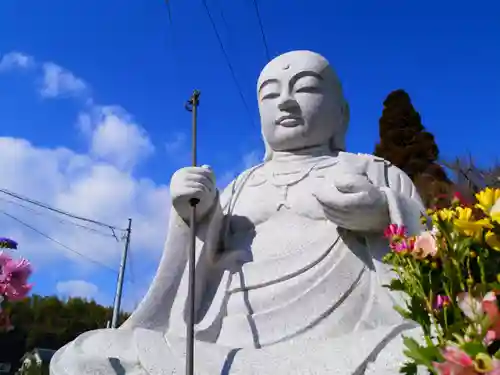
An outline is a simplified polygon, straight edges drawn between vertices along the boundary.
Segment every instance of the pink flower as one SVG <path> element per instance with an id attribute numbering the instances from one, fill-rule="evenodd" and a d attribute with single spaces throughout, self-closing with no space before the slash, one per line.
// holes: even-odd
<path id="1" fill-rule="evenodd" d="M 8 299 L 11 300 L 18 300 L 23 298 L 28 294 L 32 287 L 31 285 L 27 284 L 29 276 L 30 276 L 32 271 L 30 263 L 26 259 L 14 260 L 4 253 L 0 253 L 0 293 Z"/>
<path id="2" fill-rule="evenodd" d="M 442 355 L 446 361 L 459 365 L 462 367 L 468 367 L 473 365 L 473 361 L 471 357 L 469 356 L 464 352 L 458 348 L 454 346 L 447 346 L 443 351 Z"/>
<path id="3" fill-rule="evenodd" d="M 490 325 L 487 334 L 487 339 L 492 341 L 500 338 L 500 311 L 498 307 L 497 299 L 495 293 L 489 292 L 484 296 L 482 303 L 482 308 L 485 314 L 488 316 Z"/>
<path id="4" fill-rule="evenodd" d="M 415 241 L 414 246 L 414 253 L 420 257 L 424 258 L 428 256 L 434 257 L 438 251 L 436 238 L 433 233 L 429 232 L 430 231 L 425 231 L 418 236 Z"/>
<path id="5" fill-rule="evenodd" d="M 474 369 L 474 362 L 472 358 L 464 352 L 458 348 L 453 346 L 448 346 L 443 350 L 442 354 L 445 360 L 445 362 L 438 363 L 434 361 L 433 366 L 439 375 L 475 375 L 476 373 Z"/>
<path id="6" fill-rule="evenodd" d="M 450 303 L 450 299 L 448 296 L 444 295 L 437 295 L 436 298 L 434 305 L 434 307 L 436 310 L 440 310 L 444 307 L 448 306 Z"/>
<path id="7" fill-rule="evenodd" d="M 406 227 L 403 225 L 399 226 L 398 224 L 390 224 L 386 229 L 384 232 L 384 237 L 388 238 L 391 241 L 397 241 L 403 239 L 406 235 Z"/>
<path id="8" fill-rule="evenodd" d="M 483 341 L 485 345 L 489 346 L 492 342 L 496 340 L 497 336 L 496 332 L 492 330 L 488 330 L 486 333 L 486 334 Z"/>
<path id="9" fill-rule="evenodd" d="M 490 292 L 485 295 L 482 300 L 477 298 L 472 297 L 469 293 L 465 293 L 458 294 L 458 305 L 466 317 L 472 320 L 476 320 L 484 315 L 488 316 L 490 325 L 489 326 L 484 339 L 485 344 L 487 345 L 495 340 L 500 339 L 500 310 L 497 303 L 496 295 L 494 292 Z"/>
<path id="10" fill-rule="evenodd" d="M 405 226 L 396 224 L 390 224 L 384 232 L 384 237 L 390 240 L 389 241 L 390 248 L 396 253 L 411 252 L 413 248 L 413 242 L 414 242 L 413 238 L 407 238 L 407 230 Z"/>
<path id="11" fill-rule="evenodd" d="M 394 252 L 398 253 L 411 252 L 413 251 L 414 239 L 410 238 L 406 239 L 404 239 L 394 243 L 391 243 L 390 247 Z"/>
<path id="12" fill-rule="evenodd" d="M 482 315 L 487 314 L 492 324 L 497 321 L 500 316 L 500 312 L 497 303 L 496 295 L 493 291 L 488 293 L 482 298 L 484 299 L 475 298 L 468 293 L 464 292 L 457 295 L 458 304 L 461 309 L 466 316 L 471 319 L 475 319 L 477 317 Z"/>

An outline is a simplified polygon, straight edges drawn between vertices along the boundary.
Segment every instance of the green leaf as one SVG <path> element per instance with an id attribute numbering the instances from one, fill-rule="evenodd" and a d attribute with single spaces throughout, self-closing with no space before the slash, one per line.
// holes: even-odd
<path id="1" fill-rule="evenodd" d="M 396 305 L 393 307 L 403 318 L 408 319 L 412 319 L 411 312 L 410 312 L 404 308 L 400 306 Z"/>
<path id="2" fill-rule="evenodd" d="M 411 313 L 411 319 L 415 321 L 421 325 L 423 329 L 427 332 L 431 324 L 429 314 L 424 305 L 425 301 L 421 298 L 420 298 L 415 295 L 411 297 L 411 306 L 409 309 Z"/>
<path id="3" fill-rule="evenodd" d="M 439 349 L 433 346 L 431 347 L 422 347 L 414 338 L 403 337 L 404 344 L 408 350 L 404 351 L 405 355 L 414 360 L 415 364 L 425 366 L 432 369 L 432 362 L 438 358 L 439 358 Z"/>
<path id="4" fill-rule="evenodd" d="M 481 353 L 487 353 L 487 351 L 485 347 L 480 343 L 476 342 L 466 342 L 461 345 L 462 350 L 466 352 L 469 356 L 474 357 L 478 354 Z"/>
<path id="5" fill-rule="evenodd" d="M 401 280 L 397 279 L 392 279 L 388 285 L 386 286 L 392 291 L 405 291 L 405 287 Z"/>
<path id="6" fill-rule="evenodd" d="M 405 363 L 404 363 L 399 372 L 402 374 L 407 375 L 417 375 L 418 367 L 417 369 L 417 364 L 416 364 L 413 362 L 407 362 Z"/>

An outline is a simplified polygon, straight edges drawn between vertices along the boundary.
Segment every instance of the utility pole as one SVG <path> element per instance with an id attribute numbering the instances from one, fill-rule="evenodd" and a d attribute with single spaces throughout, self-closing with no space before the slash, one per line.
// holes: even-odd
<path id="1" fill-rule="evenodd" d="M 196 207 L 199 202 L 198 199 L 193 198 L 190 202 L 191 207 L 190 218 L 190 247 L 188 257 L 188 263 L 189 269 L 188 279 L 189 281 L 188 288 L 189 302 L 188 300 L 189 310 L 186 337 L 186 375 L 194 375 L 194 325 L 195 303 L 195 292 L 196 240 Z M 192 113 L 192 166 L 197 166 L 197 110 L 199 103 L 200 92 L 195 89 L 190 99 L 186 104 L 186 109 Z"/>
<path id="2" fill-rule="evenodd" d="M 111 328 L 117 328 L 119 314 L 120 310 L 125 271 L 128 252 L 130 244 L 131 230 L 132 220 L 130 217 L 128 220 L 128 226 L 126 232 L 126 240 L 123 252 L 119 270 L 116 293 L 114 302 L 112 319 L 111 324 Z"/>

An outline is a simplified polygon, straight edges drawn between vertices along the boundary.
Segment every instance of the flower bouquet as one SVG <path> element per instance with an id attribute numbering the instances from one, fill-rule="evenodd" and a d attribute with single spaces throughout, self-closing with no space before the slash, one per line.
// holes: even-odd
<path id="1" fill-rule="evenodd" d="M 21 259 L 17 260 L 13 259 L 7 254 L 0 250 L 0 331 L 8 331 L 13 329 L 7 309 L 7 306 L 10 301 L 14 301 L 22 299 L 28 294 L 32 286 L 28 284 L 28 279 L 32 271 L 30 263 L 25 259 Z M 0 248 L 17 249 L 17 243 L 10 239 L 4 238 L 0 238 Z"/>
<path id="2" fill-rule="evenodd" d="M 477 374 L 500 375 L 500 212 L 494 211 L 500 202 L 500 189 L 486 189 L 475 195 L 476 202 L 469 204 L 456 196 L 451 207 L 428 211 L 423 220 L 429 229 L 417 236 L 408 236 L 404 227 L 391 224 L 384 234 L 389 240 L 391 250 L 383 259 L 397 275 L 388 286 L 391 290 L 399 292 L 404 296 L 405 306 L 396 306 L 396 310 L 405 318 L 417 322 L 422 328 L 424 337 L 420 342 L 408 337 L 404 337 L 405 353 L 408 360 L 400 370 L 405 374 L 417 374 L 417 368 L 426 367 L 430 374 L 453 375 L 470 375 Z"/>

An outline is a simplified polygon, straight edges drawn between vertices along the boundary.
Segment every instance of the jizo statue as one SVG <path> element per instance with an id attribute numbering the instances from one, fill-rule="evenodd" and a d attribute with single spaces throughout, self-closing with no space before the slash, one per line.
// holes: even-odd
<path id="1" fill-rule="evenodd" d="M 51 375 L 121 374 L 134 375 L 182 374 L 184 370 L 187 299 L 186 265 L 189 243 L 189 199 L 198 198 L 195 304 L 195 374 L 220 374 L 265 375 L 274 374 L 397 374 L 404 359 L 401 334 L 418 335 L 414 325 L 403 320 L 393 309 L 396 297 L 381 285 L 391 276 L 381 259 L 389 247 L 381 234 L 389 223 L 405 224 L 412 233 L 420 230 L 420 217 L 423 207 L 413 184 L 403 172 L 380 158 L 345 152 L 345 137 L 349 120 L 349 109 L 337 77 L 325 58 L 310 51 L 293 51 L 277 57 L 264 68 L 258 80 L 257 93 L 266 154 L 264 162 L 243 172 L 222 192 L 216 188 L 214 172 L 208 167 L 186 167 L 176 172 L 171 179 L 172 207 L 168 235 L 160 265 L 148 293 L 132 316 L 117 330 L 106 329 L 87 332 L 57 352 L 51 363 Z"/>

